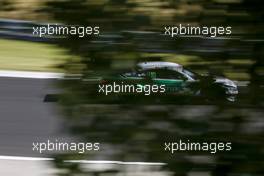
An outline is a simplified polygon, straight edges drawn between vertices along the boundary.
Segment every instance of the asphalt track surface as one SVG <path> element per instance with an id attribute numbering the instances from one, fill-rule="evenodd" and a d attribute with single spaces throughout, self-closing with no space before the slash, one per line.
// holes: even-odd
<path id="1" fill-rule="evenodd" d="M 32 151 L 32 142 L 46 142 L 48 139 L 53 140 L 57 139 L 61 141 L 69 141 L 73 142 L 74 138 L 68 134 L 66 124 L 60 116 L 58 105 L 55 103 L 44 103 L 44 97 L 48 94 L 55 94 L 60 91 L 56 88 L 57 79 L 42 79 L 26 78 L 4 77 L 0 77 L 0 156 L 24 156 L 31 157 L 35 156 L 40 157 L 46 157 L 46 156 L 35 151 Z"/>
<path id="2" fill-rule="evenodd" d="M 32 150 L 32 142 L 44 142 L 49 139 L 58 139 L 68 141 L 70 138 L 65 129 L 63 120 L 60 116 L 59 109 L 55 103 L 44 103 L 43 100 L 46 94 L 57 92 L 54 79 L 7 78 L 1 77 L 0 80 L 0 155 L 19 156 L 37 156 L 44 157 L 44 155 Z"/>

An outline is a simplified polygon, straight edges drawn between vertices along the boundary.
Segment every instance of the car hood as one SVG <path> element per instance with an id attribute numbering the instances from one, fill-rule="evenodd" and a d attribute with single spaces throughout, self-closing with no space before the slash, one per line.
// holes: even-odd
<path id="1" fill-rule="evenodd" d="M 223 85 L 237 88 L 237 86 L 234 81 L 231 80 L 222 76 L 210 75 L 203 75 L 200 77 L 202 81 L 208 82 L 208 81 L 212 83 L 216 83 L 221 84 Z"/>
<path id="2" fill-rule="evenodd" d="M 215 83 L 219 83 L 224 85 L 227 86 L 233 87 L 237 87 L 238 86 L 234 83 L 235 82 L 231 80 L 226 78 L 220 77 L 215 77 L 214 80 Z"/>

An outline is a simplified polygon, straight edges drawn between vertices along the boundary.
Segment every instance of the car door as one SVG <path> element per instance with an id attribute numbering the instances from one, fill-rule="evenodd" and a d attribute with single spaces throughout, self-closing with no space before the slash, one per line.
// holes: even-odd
<path id="1" fill-rule="evenodd" d="M 153 79 L 153 84 L 161 85 L 165 85 L 166 87 L 166 92 L 169 93 L 183 93 L 185 84 L 185 81 L 188 79 L 181 73 L 173 70 L 163 69 L 158 69 L 154 72 L 156 72 L 156 78 Z"/>

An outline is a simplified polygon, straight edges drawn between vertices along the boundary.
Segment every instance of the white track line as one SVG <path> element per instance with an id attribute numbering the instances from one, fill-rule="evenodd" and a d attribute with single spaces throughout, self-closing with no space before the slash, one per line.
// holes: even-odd
<path id="1" fill-rule="evenodd" d="M 27 78 L 44 79 L 56 79 L 63 78 L 64 74 L 62 73 L 43 72 L 24 71 L 16 71 L 4 70 L 0 70 L 0 77 L 6 77 L 23 78 Z"/>
<path id="2" fill-rule="evenodd" d="M 126 165 L 149 165 L 153 166 L 155 165 L 159 166 L 166 165 L 166 163 L 152 162 L 131 162 L 115 161 L 108 161 L 92 160 L 67 160 L 63 162 L 75 163 L 90 164 L 109 164 Z"/>
<path id="3" fill-rule="evenodd" d="M 0 160 L 6 160 L 21 161 L 50 161 L 55 160 L 51 158 L 47 158 L 33 157 L 29 157 L 13 156 L 0 156 Z"/>
<path id="4" fill-rule="evenodd" d="M 154 166 L 161 166 L 166 165 L 166 163 L 152 162 L 130 162 L 116 161 L 98 160 L 65 160 L 64 162 L 68 163 L 72 163 L 89 164 L 109 164 L 126 165 L 137 165 Z M 48 158 L 34 157 L 30 157 L 12 156 L 0 156 L 0 160 L 18 161 L 54 161 L 54 159 L 52 158 Z"/>

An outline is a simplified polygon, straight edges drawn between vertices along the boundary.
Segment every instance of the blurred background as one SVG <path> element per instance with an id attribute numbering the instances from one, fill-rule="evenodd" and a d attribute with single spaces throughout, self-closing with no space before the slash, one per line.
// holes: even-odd
<path id="1" fill-rule="evenodd" d="M 264 116 L 263 105 L 264 67 L 263 4 L 262 0 L 114 0 L 60 0 L 54 1 L 44 0 L 40 1 L 34 0 L 0 0 L 0 69 L 64 73 L 71 76 L 52 84 L 60 89 L 60 98 L 56 105 L 65 121 L 65 129 L 82 141 L 100 141 L 103 150 L 99 153 L 89 153 L 85 155 L 78 155 L 73 153 L 57 154 L 52 155 L 57 159 L 51 164 L 58 170 L 58 175 L 148 175 L 152 174 L 161 175 L 190 176 L 206 175 L 217 176 L 259 176 L 263 174 L 264 157 Z M 214 72 L 239 82 L 244 86 L 239 87 L 241 94 L 238 101 L 232 104 L 198 104 L 190 101 L 183 105 L 176 99 L 170 106 L 165 102 L 159 104 L 139 103 L 130 102 L 129 98 L 125 104 L 90 104 L 96 97 L 91 90 L 89 79 L 95 71 L 104 74 L 110 74 L 116 70 L 132 68 L 138 61 L 158 61 L 176 62 L 183 65 L 198 73 Z M 180 139 L 204 142 L 228 141 L 232 142 L 233 148 L 231 152 L 220 152 L 213 155 L 205 152 L 177 152 L 173 156 L 163 151 L 163 142 L 176 141 Z M 74 36 L 69 36 L 57 39 L 55 36 L 43 37 L 34 36 L 32 26 L 54 23 L 69 25 L 94 26 L 100 26 L 100 35 L 81 38 Z M 180 24 L 185 24 L 207 26 L 232 26 L 232 35 L 213 38 L 199 36 L 171 38 L 163 35 L 165 26 L 176 26 Z M 85 164 L 72 164 L 61 162 L 65 159 L 95 159 L 150 162 L 161 162 L 167 164 L 157 167 L 147 167 L 116 165 L 110 167 L 102 166 L 97 167 Z"/>

